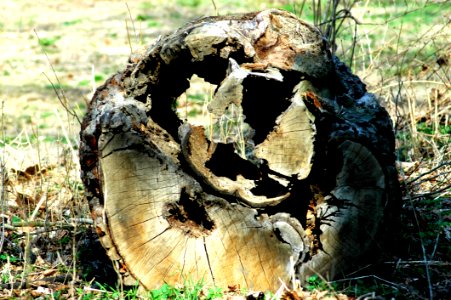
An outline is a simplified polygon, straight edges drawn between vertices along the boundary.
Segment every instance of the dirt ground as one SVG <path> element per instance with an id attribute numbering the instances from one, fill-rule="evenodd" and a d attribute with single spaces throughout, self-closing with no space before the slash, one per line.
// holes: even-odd
<path id="1" fill-rule="evenodd" d="M 141 42 L 149 43 L 159 35 L 175 27 L 172 23 L 164 20 L 165 9 L 159 8 L 159 12 L 152 11 L 156 20 L 161 20 L 161 26 L 150 28 L 139 28 L 140 24 L 134 24 L 136 31 L 140 36 L 138 42 L 134 35 L 133 27 L 128 11 L 135 17 L 139 14 L 144 14 L 145 1 L 133 1 L 127 5 L 122 1 L 1 1 L 0 8 L 3 12 L 0 28 L 0 37 L 2 52 L 0 60 L 0 84 L 1 98 L 4 103 L 3 113 L 7 136 L 12 137 L 20 134 L 22 130 L 31 130 L 32 125 L 40 127 L 40 135 L 58 135 L 60 125 L 52 115 L 58 110 L 61 115 L 64 111 L 51 87 L 50 81 L 55 85 L 64 89 L 70 107 L 80 107 L 79 115 L 90 98 L 93 87 L 102 83 L 105 79 L 119 70 L 125 65 L 131 52 L 129 37 L 133 48 L 138 47 Z M 74 132 L 78 131 L 77 122 L 72 122 Z M 181 15 L 179 22 L 184 22 L 184 16 Z"/>
<path id="2" fill-rule="evenodd" d="M 73 143 L 77 143 L 79 125 L 76 118 L 66 116 L 65 109 L 55 92 L 53 86 L 57 89 L 60 98 L 81 118 L 96 86 L 100 85 L 110 76 L 123 68 L 127 62 L 130 53 L 152 43 L 159 35 L 167 33 L 193 18 L 216 14 L 213 5 L 196 6 L 198 1 L 95 1 L 91 0 L 73 1 L 60 0 L 44 1 L 17 1 L 7 0 L 0 3 L 2 18 L 0 22 L 0 98 L 2 102 L 2 118 L 5 140 L 18 142 L 19 147 L 27 143 L 27 137 L 38 135 L 42 142 L 60 139 L 63 134 L 63 126 Z M 257 3 L 235 6 L 230 2 L 223 4 L 219 3 L 217 8 L 226 13 L 232 10 L 238 12 L 248 9 L 265 8 L 266 4 Z M 22 155 L 13 150 L 7 163 L 23 161 Z M 22 166 L 14 165 L 16 169 Z"/>

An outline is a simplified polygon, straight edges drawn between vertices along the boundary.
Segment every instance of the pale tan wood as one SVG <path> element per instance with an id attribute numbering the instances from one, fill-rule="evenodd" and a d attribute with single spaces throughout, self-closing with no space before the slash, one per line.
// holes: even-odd
<path id="1" fill-rule="evenodd" d="M 338 275 L 355 262 L 356 258 L 375 241 L 380 221 L 383 217 L 383 207 L 385 203 L 386 179 L 383 171 L 379 163 L 372 153 L 364 146 L 358 143 L 350 141 L 345 141 L 338 146 L 337 157 L 343 164 L 336 178 L 336 186 L 324 200 L 319 202 L 316 208 L 316 217 L 323 220 L 320 226 L 321 233 L 320 237 L 322 248 L 310 261 L 302 265 L 300 272 L 305 279 L 314 274 L 320 274 L 329 280 Z"/>
<path id="2" fill-rule="evenodd" d="M 217 191 L 226 195 L 234 196 L 253 207 L 261 207 L 278 204 L 289 196 L 289 192 L 276 197 L 270 197 L 255 195 L 251 191 L 256 185 L 254 181 L 243 176 L 238 176 L 235 180 L 221 176 L 217 176 L 204 165 L 211 157 L 214 153 L 214 144 L 210 147 L 208 146 L 203 127 L 192 127 L 188 124 L 183 124 L 179 131 L 181 138 L 182 151 L 187 161 L 197 174 L 211 187 Z"/>
<path id="3" fill-rule="evenodd" d="M 316 273 L 331 279 L 355 268 L 377 246 L 383 244 L 385 229 L 399 196 L 394 159 L 394 138 L 389 116 L 377 102 L 375 96 L 366 92 L 364 84 L 327 50 L 327 46 L 318 30 L 283 10 L 266 10 L 245 15 L 204 18 L 188 24 L 171 34 L 162 37 L 141 53 L 134 54 L 125 70 L 113 76 L 96 91 L 82 126 L 80 149 L 82 176 L 94 221 L 102 243 L 125 284 L 139 283 L 145 289 L 157 288 L 164 282 L 175 284 L 188 280 L 205 282 L 223 287 L 234 285 L 257 290 L 277 290 L 281 280 L 287 282 L 293 273 L 303 280 Z M 208 107 L 216 120 L 229 115 L 232 107 L 241 113 L 240 125 L 248 131 L 241 133 L 241 149 L 236 141 L 221 140 L 207 134 L 205 126 L 194 126 L 179 119 L 173 106 L 177 99 L 188 87 L 193 73 L 218 86 Z"/>
<path id="4" fill-rule="evenodd" d="M 138 279 L 147 289 L 156 288 L 165 282 L 182 282 L 186 279 L 224 286 L 240 283 L 248 289 L 276 289 L 280 283 L 278 279 L 288 280 L 290 256 L 297 258 L 299 254 L 299 246 L 293 250 L 289 243 L 280 241 L 274 233 L 274 228 L 294 228 L 288 223 L 289 215 L 274 224 L 268 216 L 258 216 L 254 209 L 231 205 L 222 199 L 201 193 L 198 187 L 200 205 L 204 205 L 208 217 L 214 225 L 212 229 L 196 229 L 187 224 L 172 224 L 167 220 L 172 217 L 167 204 L 175 204 L 180 200 L 182 189 L 192 189 L 195 194 L 197 183 L 190 180 L 177 166 L 173 160 L 160 161 L 157 154 L 140 152 L 133 150 L 123 150 L 130 140 L 119 135 L 109 140 L 103 151 L 105 156 L 101 161 L 102 169 L 115 171 L 104 172 L 104 180 L 105 210 L 113 243 L 134 277 Z M 291 223 L 297 223 L 294 218 Z"/>
<path id="5" fill-rule="evenodd" d="M 261 144 L 257 145 L 255 151 L 257 157 L 265 159 L 268 163 L 269 168 L 283 175 L 290 177 L 295 176 L 300 180 L 304 179 L 309 175 L 312 164 L 312 159 L 314 155 L 314 137 L 316 133 L 314 122 L 315 118 L 309 111 L 302 100 L 302 95 L 298 85 L 295 89 L 295 94 L 291 100 L 292 104 L 276 120 L 276 125 L 274 129 Z"/>

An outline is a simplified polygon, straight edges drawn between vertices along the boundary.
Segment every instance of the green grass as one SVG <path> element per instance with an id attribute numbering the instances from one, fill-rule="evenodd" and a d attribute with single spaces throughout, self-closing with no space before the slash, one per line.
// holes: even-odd
<path id="1" fill-rule="evenodd" d="M 223 297 L 223 293 L 221 289 L 216 287 L 212 287 L 208 288 L 205 293 L 205 287 L 202 281 L 195 283 L 191 281 L 186 281 L 182 288 L 177 288 L 171 285 L 164 283 L 161 288 L 150 291 L 149 298 L 155 300 L 164 300 L 168 299 L 181 300 L 196 300 L 200 298 L 206 300 L 210 300 Z"/>
<path id="2" fill-rule="evenodd" d="M 48 37 L 40 38 L 38 41 L 39 45 L 45 48 L 47 48 L 52 47 L 56 45 L 57 41 L 61 39 L 61 36 L 56 36 L 52 37 Z"/>
<path id="3" fill-rule="evenodd" d="M 61 24 L 64 26 L 72 26 L 80 23 L 84 20 L 80 19 L 75 19 L 73 20 L 65 21 Z"/>
<path id="4" fill-rule="evenodd" d="M 369 19 L 375 22 L 379 22 L 382 20 L 386 22 L 390 22 L 391 26 L 398 26 L 404 24 L 408 24 L 409 26 L 413 26 L 413 28 L 419 28 L 423 26 L 426 26 L 437 23 L 434 19 L 444 11 L 451 8 L 450 3 L 428 3 L 423 6 L 419 5 L 411 4 L 411 7 L 407 6 L 406 8 L 405 2 L 398 5 L 396 11 L 387 11 L 380 13 L 369 14 L 367 15 Z"/>
<path id="5" fill-rule="evenodd" d="M 451 135 L 451 125 L 439 125 L 438 128 L 435 128 L 434 124 L 432 124 L 428 122 L 422 121 L 424 122 L 419 122 L 416 124 L 417 128 L 418 131 L 427 134 L 432 135 L 434 134 Z"/>
<path id="6" fill-rule="evenodd" d="M 154 15 L 146 14 L 138 14 L 136 18 L 136 20 L 142 22 L 147 25 L 148 28 L 153 28 L 158 27 L 162 25 L 161 21 L 157 19 Z"/>
<path id="7" fill-rule="evenodd" d="M 203 2 L 203 0 L 176 0 L 177 5 L 193 8 L 196 8 L 200 6 Z"/>
<path id="8" fill-rule="evenodd" d="M 86 79 L 82 79 L 84 80 L 79 81 L 77 85 L 79 87 L 90 87 L 92 83 L 92 80 Z M 103 83 L 105 80 L 107 76 L 103 74 L 95 74 L 94 77 L 94 81 L 97 83 Z"/>
<path id="9" fill-rule="evenodd" d="M 96 283 L 100 288 L 98 289 L 86 289 L 78 288 L 77 292 L 79 299 L 84 299 L 88 300 L 95 299 L 107 299 L 120 299 L 131 300 L 138 299 L 161 300 L 210 300 L 221 298 L 225 295 L 220 288 L 214 287 L 207 287 L 200 281 L 196 283 L 186 281 L 183 286 L 178 287 L 165 283 L 159 288 L 146 292 L 138 292 L 138 285 L 121 291 L 120 289 Z"/>
<path id="10" fill-rule="evenodd" d="M 313 291 L 317 290 L 322 291 L 327 290 L 333 292 L 337 289 L 337 285 L 336 284 L 332 284 L 322 279 L 317 275 L 311 275 L 307 280 L 307 282 L 305 286 L 305 289 L 309 291 Z"/>
<path id="11" fill-rule="evenodd" d="M 139 14 L 138 14 L 136 18 L 137 21 L 144 21 L 153 20 L 155 17 L 153 15 Z"/>

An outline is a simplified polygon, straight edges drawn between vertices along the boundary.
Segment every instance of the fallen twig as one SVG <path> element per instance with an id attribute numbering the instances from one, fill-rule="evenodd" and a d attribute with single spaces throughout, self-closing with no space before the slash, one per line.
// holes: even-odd
<path id="1" fill-rule="evenodd" d="M 431 266 L 450 266 L 450 262 L 446 261 L 428 261 L 419 260 L 415 261 L 404 261 L 388 262 L 384 262 L 384 264 L 388 264 L 393 265 L 407 267 L 410 265 L 422 265 L 427 264 Z"/>
<path id="2" fill-rule="evenodd" d="M 64 283 L 73 279 L 71 274 L 66 274 L 64 275 L 56 275 L 58 276 L 44 278 L 31 281 L 26 280 L 22 281 L 17 281 L 12 283 L 8 283 L 0 284 L 0 288 L 3 289 L 20 289 L 33 287 L 37 285 L 44 285 L 41 283 Z"/>

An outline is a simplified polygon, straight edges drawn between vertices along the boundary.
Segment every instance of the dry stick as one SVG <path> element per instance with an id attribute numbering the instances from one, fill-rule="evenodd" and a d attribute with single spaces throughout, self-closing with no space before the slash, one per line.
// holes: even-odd
<path id="1" fill-rule="evenodd" d="M 329 1 L 325 13 L 324 18 L 321 23 L 317 23 L 317 19 L 314 23 L 316 27 L 322 28 L 322 32 L 327 36 L 328 41 L 332 46 L 332 51 L 334 54 L 336 50 L 334 46 L 336 44 L 336 40 L 338 33 L 341 29 L 345 20 L 348 19 L 352 19 L 354 22 L 354 32 L 350 58 L 348 65 L 352 67 L 353 58 L 357 41 L 357 29 L 360 22 L 352 15 L 351 10 L 354 5 L 355 5 L 356 1 L 354 1 L 347 7 L 337 11 L 340 1 L 336 0 L 338 1 L 333 1 L 333 7 L 331 8 Z M 314 14 L 320 13 L 321 9 L 314 10 Z M 322 27 L 327 24 L 326 30 Z M 337 25 L 337 20 L 339 22 Z"/>
<path id="2" fill-rule="evenodd" d="M 77 278 L 77 267 L 76 269 L 77 263 L 77 258 L 76 260 L 77 254 L 76 237 L 77 227 L 78 229 L 77 223 L 73 223 L 74 227 L 73 229 L 72 240 L 72 279 L 70 282 L 71 288 L 71 292 L 74 292 L 75 290 L 75 286 Z"/>
<path id="3" fill-rule="evenodd" d="M 16 282 L 0 284 L 0 288 L 3 289 L 9 288 L 16 289 L 20 289 L 32 287 L 36 285 L 42 285 L 43 282 L 48 283 L 63 283 L 67 281 L 68 280 L 72 279 L 72 275 L 71 274 L 68 274 L 64 275 L 59 275 L 57 276 L 44 278 L 32 281 L 24 280 L 26 281 L 20 282 Z"/>
<path id="4" fill-rule="evenodd" d="M 418 236 L 419 238 L 421 247 L 426 274 L 428 285 L 429 299 L 432 300 L 433 298 L 433 294 L 431 277 L 430 273 L 429 266 L 427 259 L 427 255 L 423 240 L 423 238 L 420 231 L 420 225 L 418 217 L 415 208 L 412 195 L 409 192 L 407 198 L 409 200 L 413 210 L 414 219 L 419 232 Z M 405 173 L 401 175 L 405 176 Z M 401 171 L 402 173 L 402 168 Z"/>
<path id="5" fill-rule="evenodd" d="M 432 192 L 419 194 L 412 196 L 413 195 L 408 195 L 408 196 L 403 198 L 403 200 L 414 200 L 425 197 L 432 196 L 433 196 L 440 193 L 445 191 L 449 189 L 451 190 L 451 184 L 444 187 Z"/>
<path id="6" fill-rule="evenodd" d="M 429 298 L 433 300 L 433 295 L 431 278 L 429 269 L 429 265 L 427 259 L 427 255 L 422 236 L 419 234 L 420 243 L 423 257 L 423 263 L 425 267 L 426 275 L 428 283 L 428 288 Z M 413 201 L 414 197 L 409 193 L 406 198 L 410 201 L 413 211 L 415 222 L 418 229 L 420 231 L 419 221 L 414 205 Z M 399 75 L 398 80 L 398 97 L 396 97 L 396 109 L 398 109 L 398 101 L 399 97 L 403 84 L 400 75 Z M 402 24 L 400 30 L 398 37 L 398 41 L 396 47 L 396 52 L 398 53 L 400 43 L 400 39 L 402 30 Z M 398 66 L 399 70 L 398 69 L 398 74 L 402 74 L 401 73 L 402 63 L 406 57 L 406 53 L 404 53 L 401 62 Z M 416 129 L 415 126 L 411 126 L 413 131 Z M 401 173 L 405 178 L 405 173 L 404 175 L 401 168 Z M 397 113 L 397 117 L 399 117 L 398 115 Z M 410 107 L 410 100 L 409 105 Z M 411 117 L 412 119 L 412 114 Z"/>
<path id="7" fill-rule="evenodd" d="M 44 48 L 44 47 L 41 46 L 41 50 L 44 54 L 51 68 L 57 82 L 60 88 L 59 87 L 59 92 L 53 83 L 46 74 L 44 71 L 43 74 L 47 79 L 51 85 L 58 99 L 61 104 L 69 114 L 76 118 L 80 125 L 82 123 L 78 116 L 74 111 L 70 109 L 67 103 L 67 98 L 65 94 L 64 89 L 61 87 L 62 85 L 50 60 L 47 53 Z M 41 40 L 36 30 L 34 28 L 34 32 L 39 42 L 41 41 Z M 60 95 L 61 92 L 61 97 Z"/>
<path id="8" fill-rule="evenodd" d="M 397 289 L 401 288 L 406 290 L 408 291 L 410 290 L 406 287 L 401 285 L 387 280 L 375 275 L 366 275 L 357 277 L 350 278 L 340 279 L 332 281 L 331 283 L 335 283 L 342 282 L 351 281 L 369 278 L 373 278 L 380 281 L 385 283 L 393 287 L 393 288 Z"/>
<path id="9" fill-rule="evenodd" d="M 305 5 L 307 0 L 303 0 L 301 6 L 299 13 L 299 16 L 303 16 L 302 15 L 304 8 Z"/>
<path id="10" fill-rule="evenodd" d="M 0 203 L 1 208 L 0 212 L 1 212 L 1 221 L 0 244 L 0 252 L 2 252 L 3 247 L 5 239 L 5 224 L 4 220 L 2 216 L 6 210 L 6 196 L 5 185 L 7 178 L 6 179 L 5 162 L 4 164 L 5 158 L 4 156 L 5 150 L 3 146 L 2 155 L 2 156 L 0 160 L 1 184 L 1 193 L 0 197 L 1 205 Z M 3 116 L 4 112 L 4 102 L 2 99 L 1 110 L 1 116 L 2 140 L 4 140 L 5 133 L 4 132 L 4 120 Z"/>
<path id="11" fill-rule="evenodd" d="M 77 226 L 81 224 L 90 225 L 94 224 L 92 219 L 80 218 L 73 218 L 66 221 L 68 222 L 62 221 L 56 222 L 34 221 L 27 222 L 27 221 L 14 222 L 10 225 L 14 228 L 21 227 L 47 227 L 51 226 L 58 227 L 67 227 L 72 228 Z"/>
<path id="12" fill-rule="evenodd" d="M 429 43 L 421 43 L 425 38 L 428 34 L 431 35 L 436 35 L 443 30 L 445 32 L 448 26 L 451 22 L 451 20 L 450 20 L 441 27 L 434 32 L 432 34 L 430 30 L 426 31 L 417 38 L 412 44 L 415 45 L 423 44 L 424 45 L 420 48 L 419 48 L 414 57 L 415 59 L 417 54 L 421 52 L 423 49 L 429 45 Z M 408 51 L 404 51 L 401 61 L 399 65 L 403 66 L 407 58 Z M 401 32 L 403 24 L 401 22 L 400 32 Z M 398 74 L 401 74 L 401 70 L 398 70 Z M 409 58 L 409 60 L 413 59 L 413 58 Z M 398 50 L 397 48 L 397 52 L 398 54 Z"/>
<path id="13" fill-rule="evenodd" d="M 133 50 L 131 41 L 129 32 L 129 28 L 128 23 L 126 18 L 125 21 L 127 33 L 127 37 L 130 49 L 130 52 L 133 53 Z"/>
<path id="14" fill-rule="evenodd" d="M 127 2 L 125 3 L 128 11 L 129 17 L 131 21 L 134 35 L 135 35 L 136 42 L 139 44 L 139 37 L 136 31 L 135 25 L 133 19 L 130 9 Z M 128 26 L 127 28 L 127 35 L 128 33 Z M 130 37 L 129 39 L 129 44 L 130 42 Z M 130 43 L 130 47 L 131 49 L 131 45 Z"/>
<path id="15" fill-rule="evenodd" d="M 93 224 L 93 219 L 76 218 L 72 218 L 67 222 L 61 221 L 57 222 L 35 221 L 30 222 L 30 221 L 13 222 L 12 224 L 4 224 L 5 231 L 6 230 L 14 231 L 18 232 L 20 228 L 32 227 L 37 229 L 28 234 L 35 235 L 53 231 L 60 229 L 65 229 L 69 230 L 80 227 L 82 225 L 87 225 L 89 226 Z"/>
<path id="16" fill-rule="evenodd" d="M 216 16 L 219 16 L 219 13 L 216 5 L 215 0 L 211 0 L 215 11 Z"/>
<path id="17" fill-rule="evenodd" d="M 445 166 L 450 165 L 451 165 L 451 161 L 446 161 L 442 163 L 428 171 L 423 173 L 419 175 L 413 179 L 405 183 L 407 184 L 411 184 L 416 181 L 425 176 L 432 173 L 437 170 Z M 435 178 L 436 176 L 432 177 Z"/>
<path id="18" fill-rule="evenodd" d="M 429 182 L 433 180 L 439 180 L 436 178 L 438 178 L 442 177 L 441 182 L 448 182 L 449 174 L 451 174 L 451 170 L 447 171 L 444 171 L 436 175 L 431 176 L 423 179 L 418 182 L 417 185 L 418 185 L 425 182 Z"/>
<path id="19" fill-rule="evenodd" d="M 434 247 L 430 256 L 430 257 L 432 260 L 435 256 L 438 246 L 439 239 L 440 235 L 440 231 L 438 231 L 436 235 Z M 442 217 L 442 215 L 440 211 L 439 215 L 441 219 Z"/>
<path id="20" fill-rule="evenodd" d="M 430 84 L 445 85 L 445 86 L 447 85 L 443 82 L 428 80 L 412 80 L 408 81 L 405 81 L 404 84 L 411 84 L 415 83 L 422 84 Z M 400 84 L 398 83 L 393 83 L 391 84 L 382 86 L 369 91 L 369 92 L 374 93 L 376 93 L 382 90 L 398 86 Z"/>
<path id="21" fill-rule="evenodd" d="M 60 124 L 61 130 L 62 130 L 68 144 L 71 152 L 74 165 L 78 166 L 79 162 L 78 159 L 78 155 L 76 151 L 75 152 L 75 148 L 71 141 L 67 131 L 60 116 L 57 108 L 54 109 L 54 110 L 58 120 Z"/>
<path id="22" fill-rule="evenodd" d="M 411 265 L 420 265 L 424 264 L 424 261 L 420 260 L 422 261 L 415 260 L 417 261 L 404 261 L 388 262 L 384 262 L 384 264 L 395 265 L 397 266 L 402 265 L 406 266 Z M 440 261 L 428 261 L 428 264 L 432 266 L 450 266 L 451 264 L 450 262 Z"/>

